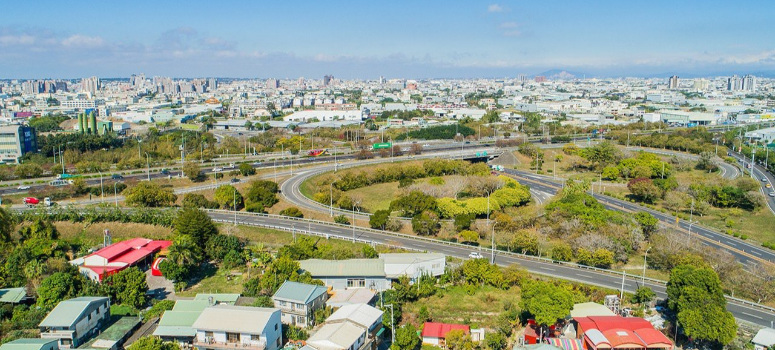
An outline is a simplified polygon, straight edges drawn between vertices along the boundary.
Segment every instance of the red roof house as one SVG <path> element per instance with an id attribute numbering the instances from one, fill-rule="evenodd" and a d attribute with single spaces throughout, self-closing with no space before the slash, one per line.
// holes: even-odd
<path id="1" fill-rule="evenodd" d="M 430 344 L 445 347 L 445 339 L 448 332 L 454 330 L 462 330 L 466 334 L 470 334 L 470 326 L 459 324 L 448 324 L 442 323 L 426 322 L 421 333 L 423 344 Z"/>
<path id="2" fill-rule="evenodd" d="M 672 349 L 673 343 L 666 336 L 654 328 L 649 322 L 642 318 L 614 316 L 591 316 L 587 317 L 577 317 L 573 319 L 577 324 L 577 336 L 583 339 L 585 348 L 589 350 L 608 349 Z"/>
<path id="3" fill-rule="evenodd" d="M 92 280 L 101 281 L 107 276 L 117 273 L 122 270 L 132 266 L 145 265 L 150 263 L 154 255 L 170 246 L 172 241 L 158 241 L 142 238 L 135 238 L 130 240 L 119 242 L 103 248 L 93 253 L 82 258 L 71 261 L 71 263 L 78 266 L 80 271 Z"/>

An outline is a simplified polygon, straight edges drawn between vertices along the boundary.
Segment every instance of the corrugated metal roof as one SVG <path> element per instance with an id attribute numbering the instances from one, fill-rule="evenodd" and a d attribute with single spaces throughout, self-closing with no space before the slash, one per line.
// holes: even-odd
<path id="1" fill-rule="evenodd" d="M 266 308 L 239 306 L 220 305 L 216 305 L 205 309 L 192 326 L 194 329 L 201 330 L 218 331 L 239 332 L 249 334 L 262 334 L 264 329 L 269 321 L 271 316 L 276 312 L 279 316 L 280 310 L 275 308 Z"/>
<path id="2" fill-rule="evenodd" d="M 326 320 L 326 322 L 346 321 L 350 321 L 365 328 L 369 328 L 374 323 L 382 319 L 383 311 L 366 304 L 354 304 L 343 306 L 329 316 Z"/>
<path id="3" fill-rule="evenodd" d="M 575 304 L 573 308 L 570 312 L 571 317 L 575 318 L 579 317 L 598 316 L 615 316 L 615 314 L 609 309 L 603 305 L 592 302 L 583 303 Z"/>
<path id="4" fill-rule="evenodd" d="M 0 289 L 0 302 L 9 303 L 18 303 L 22 300 L 26 298 L 26 289 L 23 287 L 19 287 L 17 288 Z"/>
<path id="5" fill-rule="evenodd" d="M 445 255 L 438 253 L 383 253 L 379 255 L 380 259 L 383 259 L 386 264 L 409 264 L 422 262 L 441 259 L 441 260 L 445 260 Z"/>
<path id="6" fill-rule="evenodd" d="M 322 286 L 301 283 L 289 281 L 285 281 L 273 296 L 275 298 L 291 301 L 299 302 L 306 304 L 324 294 L 327 292 L 327 288 Z"/>
<path id="7" fill-rule="evenodd" d="M 356 342 L 358 338 L 365 334 L 366 330 L 350 322 L 345 322 L 343 323 L 326 324 L 307 340 L 308 344 L 320 350 L 348 349 Z"/>
<path id="8" fill-rule="evenodd" d="M 758 331 L 756 335 L 753 339 L 752 342 L 756 344 L 763 345 L 768 347 L 774 345 L 775 345 L 775 329 L 769 328 L 764 328 Z"/>
<path id="9" fill-rule="evenodd" d="M 0 350 L 39 350 L 45 347 L 50 343 L 57 343 L 59 339 L 52 339 L 30 338 L 20 338 L 4 344 L 0 346 Z"/>
<path id="10" fill-rule="evenodd" d="M 170 326 L 186 326 L 190 327 L 196 320 L 200 315 L 202 311 L 179 311 L 169 310 L 164 312 L 159 322 L 159 325 Z"/>
<path id="11" fill-rule="evenodd" d="M 172 311 L 195 311 L 200 312 L 210 305 L 207 300 L 177 300 L 174 305 Z"/>
<path id="12" fill-rule="evenodd" d="M 206 294 L 197 294 L 193 300 L 198 300 L 209 301 L 212 296 L 212 298 L 214 303 L 224 303 L 234 305 L 239 298 L 241 294 L 232 294 L 220 293 L 222 294 L 214 293 L 210 293 Z"/>
<path id="13" fill-rule="evenodd" d="M 177 326 L 165 326 L 159 325 L 156 329 L 153 334 L 154 336 L 165 337 L 192 337 L 196 336 L 196 331 L 193 327 Z"/>
<path id="14" fill-rule="evenodd" d="M 104 303 L 108 302 L 108 297 L 80 297 L 67 300 L 61 302 L 46 316 L 40 324 L 41 327 L 72 327 L 76 322 L 84 313 L 93 309 Z"/>
<path id="15" fill-rule="evenodd" d="M 384 262 L 382 259 L 359 259 L 337 260 L 330 260 L 311 259 L 299 261 L 301 269 L 309 272 L 314 277 L 385 277 Z"/>

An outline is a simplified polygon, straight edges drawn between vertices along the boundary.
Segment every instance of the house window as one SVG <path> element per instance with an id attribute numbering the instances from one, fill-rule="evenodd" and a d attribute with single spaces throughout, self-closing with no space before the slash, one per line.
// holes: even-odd
<path id="1" fill-rule="evenodd" d="M 213 332 L 211 331 L 205 331 L 205 338 L 208 339 L 212 339 L 213 337 Z"/>
<path id="2" fill-rule="evenodd" d="M 278 338 L 276 342 L 278 349 L 281 345 L 281 338 Z"/>
<path id="3" fill-rule="evenodd" d="M 286 302 L 284 301 L 279 301 L 279 305 L 282 306 L 286 306 Z"/>
<path id="4" fill-rule="evenodd" d="M 260 335 L 252 334 L 251 337 L 251 341 L 260 341 Z"/>
<path id="5" fill-rule="evenodd" d="M 229 343 L 238 343 L 240 339 L 240 335 L 237 333 L 233 333 L 227 332 L 226 335 L 228 344 Z"/>
<path id="6" fill-rule="evenodd" d="M 278 325 L 279 324 L 275 323 L 275 328 L 274 326 L 276 332 L 278 329 Z"/>
<path id="7" fill-rule="evenodd" d="M 307 323 L 305 321 L 305 317 L 301 316 L 299 316 L 297 317 L 297 321 L 299 324 L 303 324 Z"/>
<path id="8" fill-rule="evenodd" d="M 361 288 L 365 287 L 365 279 L 347 279 L 347 287 L 350 288 Z"/>
<path id="9" fill-rule="evenodd" d="M 63 338 L 61 340 L 61 344 L 64 346 L 70 346 L 72 344 L 72 340 L 71 339 L 67 339 Z"/>

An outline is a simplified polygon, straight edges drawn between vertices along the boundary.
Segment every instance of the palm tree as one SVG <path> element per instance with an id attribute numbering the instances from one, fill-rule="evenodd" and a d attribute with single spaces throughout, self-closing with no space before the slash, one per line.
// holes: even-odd
<path id="1" fill-rule="evenodd" d="M 169 249 L 169 259 L 179 265 L 193 265 L 201 261 L 202 257 L 201 249 L 193 240 L 189 235 L 180 235 L 175 238 L 173 243 Z"/>

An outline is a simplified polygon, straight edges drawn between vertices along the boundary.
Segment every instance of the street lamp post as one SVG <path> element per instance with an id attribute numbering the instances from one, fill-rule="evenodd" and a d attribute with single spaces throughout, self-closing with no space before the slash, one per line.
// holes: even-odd
<path id="1" fill-rule="evenodd" d="M 391 309 L 391 346 L 395 341 L 395 336 L 394 317 L 393 304 L 386 304 L 388 305 L 383 305 L 383 307 L 390 307 Z"/>
<path id="2" fill-rule="evenodd" d="M 117 192 L 117 182 L 114 182 L 114 192 L 115 206 L 118 207 Z"/>
<path id="3" fill-rule="evenodd" d="M 100 178 L 101 196 L 102 200 L 104 201 L 104 195 L 103 178 L 102 171 L 98 170 L 99 176 L 100 174 Z"/>
<path id="4" fill-rule="evenodd" d="M 651 248 L 650 246 L 646 251 L 644 255 L 644 264 L 642 278 L 642 285 L 645 286 L 645 275 L 647 264 L 647 255 Z"/>
<path id="5" fill-rule="evenodd" d="M 150 157 L 148 153 L 146 151 L 145 153 L 147 157 L 147 178 L 149 182 L 150 180 Z"/>
<path id="6" fill-rule="evenodd" d="M 334 182 L 330 183 L 330 207 L 329 205 L 330 212 L 330 216 L 333 217 L 333 205 L 332 188 L 333 183 Z"/>
<path id="7" fill-rule="evenodd" d="M 236 188 L 233 188 L 233 199 L 234 217 L 234 224 L 236 227 L 237 223 L 237 218 L 236 199 Z"/>

